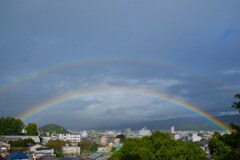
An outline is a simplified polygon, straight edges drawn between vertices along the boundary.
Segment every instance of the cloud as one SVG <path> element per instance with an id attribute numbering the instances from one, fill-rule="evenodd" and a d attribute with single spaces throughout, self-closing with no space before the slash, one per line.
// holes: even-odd
<path id="1" fill-rule="evenodd" d="M 219 112 L 213 115 L 216 116 L 221 116 L 234 115 L 240 115 L 240 113 L 236 111 L 228 111 L 224 112 Z"/>
<path id="2" fill-rule="evenodd" d="M 223 71 L 223 74 L 228 75 L 236 74 L 240 74 L 240 68 L 234 68 L 230 69 Z"/>

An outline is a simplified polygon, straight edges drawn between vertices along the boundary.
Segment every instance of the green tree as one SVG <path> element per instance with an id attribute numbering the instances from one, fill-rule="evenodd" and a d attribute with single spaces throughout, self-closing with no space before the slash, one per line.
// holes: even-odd
<path id="1" fill-rule="evenodd" d="M 233 102 L 232 107 L 233 108 L 238 110 L 239 113 L 240 111 L 240 101 L 235 101 L 237 102 Z M 240 126 L 233 123 L 230 124 L 231 127 L 239 132 L 240 132 Z M 238 95 L 237 93 L 234 97 L 238 99 L 240 99 L 240 92 Z"/>
<path id="2" fill-rule="evenodd" d="M 29 123 L 25 129 L 27 131 L 27 135 L 38 135 L 37 126 L 35 123 Z"/>
<path id="3" fill-rule="evenodd" d="M 36 144 L 35 143 L 31 138 L 22 140 L 14 141 L 9 141 L 9 143 L 11 146 L 12 147 L 27 147 L 32 144 Z"/>
<path id="4" fill-rule="evenodd" d="M 23 120 L 13 118 L 11 117 L 1 117 L 0 120 L 0 135 L 21 135 L 22 131 L 23 127 L 24 129 L 24 125 L 22 121 Z"/>
<path id="5" fill-rule="evenodd" d="M 204 158 L 206 154 L 205 153 L 196 143 L 190 142 L 185 142 L 180 140 L 176 140 L 174 139 L 167 133 L 156 131 L 157 132 L 153 132 L 151 136 L 148 136 L 141 138 L 126 139 L 123 144 L 122 148 L 118 151 L 113 154 L 109 159 L 110 160 L 187 160 L 185 159 L 194 160 L 199 160 Z"/>
<path id="6" fill-rule="evenodd" d="M 82 141 L 78 143 L 78 145 L 81 149 L 81 152 L 87 154 L 91 151 L 91 146 L 92 148 L 93 143 L 89 141 L 82 140 Z"/>
<path id="7" fill-rule="evenodd" d="M 233 129 L 232 133 L 230 134 L 219 135 L 221 134 L 217 132 L 216 131 L 209 142 L 209 147 L 211 155 L 214 160 L 233 160 L 240 159 L 240 126 L 232 123 L 230 125 Z M 240 112 L 240 101 L 236 101 L 238 102 L 233 102 L 233 103 L 232 107 L 236 109 Z M 240 99 L 240 94 L 236 94 L 235 97 L 236 98 Z"/>
<path id="8" fill-rule="evenodd" d="M 121 142 L 123 142 L 126 138 L 127 137 L 123 134 L 119 134 L 121 135 L 117 135 L 116 138 L 120 138 Z"/>
<path id="9" fill-rule="evenodd" d="M 113 153 L 116 149 L 117 148 L 113 146 L 111 149 L 111 150 Z"/>
<path id="10" fill-rule="evenodd" d="M 98 144 L 95 143 L 95 142 L 91 145 L 90 149 L 91 151 L 96 152 L 98 149 Z"/>
<path id="11" fill-rule="evenodd" d="M 62 147 L 67 143 L 65 141 L 57 140 L 53 140 L 49 142 L 46 144 L 46 147 L 52 148 L 56 150 L 60 150 L 58 151 L 62 150 Z"/>

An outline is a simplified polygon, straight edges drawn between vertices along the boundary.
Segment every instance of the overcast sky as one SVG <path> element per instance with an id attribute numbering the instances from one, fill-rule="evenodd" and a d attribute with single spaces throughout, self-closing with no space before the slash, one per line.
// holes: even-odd
<path id="1" fill-rule="evenodd" d="M 44 0 L 25 0 L 21 1 L 3 0 L 0 3 L 0 85 L 3 89 L 5 84 L 10 84 L 32 72 L 38 71 L 50 66 L 80 60 L 91 59 L 86 63 L 71 65 L 46 72 L 42 72 L 0 92 L 0 116 L 15 116 L 53 97 L 59 96 L 71 91 L 83 91 L 93 88 L 107 90 L 111 88 L 128 89 L 159 93 L 193 105 L 213 115 L 228 115 L 235 114 L 231 106 L 234 94 L 240 91 L 240 0 L 201 0 L 197 1 L 185 0 L 160 0 L 122 0 L 116 1 L 108 0 L 94 1 L 84 0 L 80 1 Z M 95 127 L 112 123 L 126 123 L 189 116 L 196 116 L 190 112 L 173 105 L 155 99 L 132 96 L 128 94 L 113 95 L 89 97 L 67 103 L 31 118 L 28 122 L 34 122 L 40 125 L 51 123 L 57 123 L 70 128 Z"/>

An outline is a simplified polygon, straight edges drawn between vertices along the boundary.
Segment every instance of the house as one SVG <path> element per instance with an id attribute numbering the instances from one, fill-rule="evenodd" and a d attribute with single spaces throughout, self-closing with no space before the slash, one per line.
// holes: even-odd
<path id="1" fill-rule="evenodd" d="M 6 146 L 2 145 L 0 145 L 0 152 L 7 151 L 8 151 L 8 148 Z"/>
<path id="2" fill-rule="evenodd" d="M 51 148 L 47 148 L 40 144 L 36 144 L 31 146 L 30 146 L 29 150 L 30 156 L 31 154 L 32 159 L 39 159 L 40 157 L 49 156 L 55 156 L 54 151 L 55 150 Z"/>
<path id="3" fill-rule="evenodd" d="M 39 147 L 41 148 L 36 148 L 36 150 L 32 155 L 34 160 L 35 159 L 39 159 L 40 157 L 47 156 L 55 156 L 54 151 L 55 150 L 51 148 Z"/>
<path id="4" fill-rule="evenodd" d="M 10 150 L 10 144 L 0 141 L 0 147 L 1 145 L 7 147 L 8 150 Z M 0 148 L 0 150 L 1 150 L 1 149 Z"/>
<path id="5" fill-rule="evenodd" d="M 62 149 L 63 154 L 67 156 L 76 156 L 80 155 L 80 147 L 78 146 L 63 146 Z"/>
<path id="6" fill-rule="evenodd" d="M 16 152 L 12 153 L 11 153 L 7 156 L 6 160 L 29 160 L 29 157 L 23 153 L 19 151 Z"/>
<path id="7" fill-rule="evenodd" d="M 14 136 L 4 135 L 0 137 L 0 140 L 5 142 L 14 141 L 22 140 L 27 139 L 31 139 L 36 143 L 40 143 L 41 141 L 40 137 L 38 136 L 24 136 L 18 135 L 20 136 Z"/>
<path id="8" fill-rule="evenodd" d="M 41 157 L 37 160 L 57 160 L 59 159 L 54 156 L 44 156 L 42 157 Z"/>
<path id="9" fill-rule="evenodd" d="M 52 138 L 48 136 L 41 136 L 42 140 L 42 143 L 45 144 L 49 142 L 51 139 L 52 141 Z"/>
<path id="10" fill-rule="evenodd" d="M 37 148 L 45 147 L 43 145 L 39 144 L 35 144 L 29 147 L 29 149 L 30 152 L 35 152 Z"/>
<path id="11" fill-rule="evenodd" d="M 88 159 L 85 160 L 107 160 L 107 157 L 101 156 L 103 155 L 98 154 L 94 153 L 96 154 L 93 154 L 86 158 Z"/>

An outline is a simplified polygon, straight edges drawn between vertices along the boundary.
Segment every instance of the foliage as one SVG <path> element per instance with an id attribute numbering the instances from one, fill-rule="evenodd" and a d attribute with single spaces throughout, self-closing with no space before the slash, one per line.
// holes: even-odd
<path id="1" fill-rule="evenodd" d="M 111 149 L 112 152 L 116 150 L 116 147 L 113 146 Z"/>
<path id="2" fill-rule="evenodd" d="M 240 159 L 240 135 L 238 131 L 237 131 L 230 134 L 225 134 L 222 136 L 217 132 L 215 132 L 213 136 L 209 142 L 209 147 L 211 155 L 214 160 L 231 160 Z"/>
<path id="3" fill-rule="evenodd" d="M 233 108 L 237 109 L 239 113 L 240 111 L 240 101 L 236 102 L 233 102 L 232 107 Z M 240 99 L 240 93 L 238 94 L 236 94 L 235 97 L 236 98 Z"/>
<path id="4" fill-rule="evenodd" d="M 121 135 L 117 135 L 116 138 L 120 138 L 121 142 L 123 142 L 126 138 L 127 137 L 123 134 L 119 134 Z"/>
<path id="5" fill-rule="evenodd" d="M 27 131 L 27 135 L 38 135 L 37 126 L 35 123 L 29 123 L 25 129 Z"/>
<path id="6" fill-rule="evenodd" d="M 82 140 L 82 141 L 78 143 L 78 145 L 81 149 L 81 152 L 84 153 L 89 153 L 91 150 L 91 146 L 92 148 L 93 143 L 89 141 Z"/>
<path id="7" fill-rule="evenodd" d="M 46 144 L 46 147 L 53 148 L 55 150 L 61 151 L 63 146 L 66 145 L 67 142 L 59 140 L 53 140 L 49 142 Z"/>
<path id="8" fill-rule="evenodd" d="M 90 148 L 91 151 L 96 152 L 98 149 L 98 144 L 97 144 L 94 142 Z"/>
<path id="9" fill-rule="evenodd" d="M 236 101 L 238 102 L 233 102 L 232 107 L 233 108 L 238 110 L 239 113 L 240 111 L 240 101 Z M 231 123 L 230 125 L 231 127 L 239 132 L 240 132 L 240 126 L 239 126 L 235 124 Z M 236 98 L 240 99 L 240 94 L 236 94 L 235 97 Z"/>
<path id="10" fill-rule="evenodd" d="M 22 140 L 14 141 L 9 141 L 9 143 L 11 146 L 12 147 L 27 147 L 32 144 L 36 144 L 35 143 L 31 138 Z"/>
<path id="11" fill-rule="evenodd" d="M 204 158 L 206 154 L 205 153 L 196 143 L 192 142 L 185 142 L 181 140 L 177 140 L 173 139 L 168 133 L 158 131 L 154 132 L 153 132 L 151 136 L 147 136 L 140 139 L 141 138 L 137 138 L 127 139 L 125 140 L 121 149 L 113 154 L 109 159 L 110 160 L 166 160 L 164 159 L 171 160 L 177 160 L 175 159 L 182 160 L 188 159 L 191 160 L 199 160 Z"/>
<path id="12" fill-rule="evenodd" d="M 221 134 L 217 132 L 216 131 L 209 142 L 209 147 L 211 155 L 214 160 L 233 160 L 240 159 L 240 126 L 239 126 L 235 124 L 231 124 L 231 127 L 235 130 L 230 134 L 219 135 Z M 240 101 L 236 102 L 233 102 L 233 103 L 232 107 L 236 109 L 240 112 Z M 235 97 L 240 99 L 240 94 L 236 94 Z"/>
<path id="13" fill-rule="evenodd" d="M 58 125 L 54 124 L 49 124 L 44 126 L 43 126 L 38 129 L 39 131 L 53 133 L 63 133 L 64 134 L 69 133 L 66 129 Z"/>
<path id="14" fill-rule="evenodd" d="M 23 120 L 13 118 L 11 117 L 4 117 L 0 118 L 0 135 L 20 135 L 22 132 L 23 127 L 24 129 L 24 125 L 22 121 Z"/>

